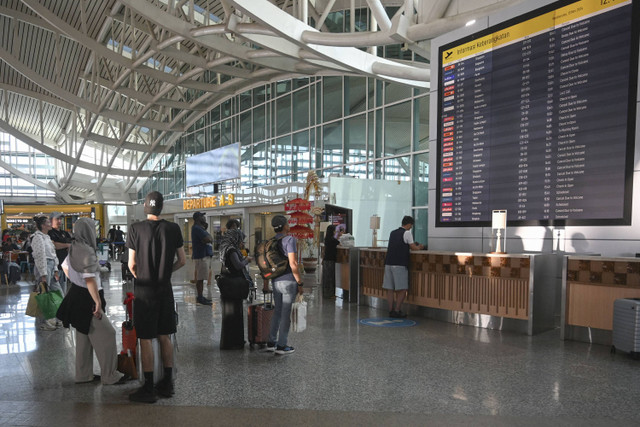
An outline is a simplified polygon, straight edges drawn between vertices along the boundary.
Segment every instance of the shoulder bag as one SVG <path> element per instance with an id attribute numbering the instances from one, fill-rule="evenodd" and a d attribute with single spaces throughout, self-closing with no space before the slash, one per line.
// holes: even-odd
<path id="1" fill-rule="evenodd" d="M 250 283 L 241 271 L 231 273 L 222 263 L 221 273 L 215 276 L 216 282 L 221 294 L 221 298 L 226 299 L 246 299 L 249 293 Z"/>

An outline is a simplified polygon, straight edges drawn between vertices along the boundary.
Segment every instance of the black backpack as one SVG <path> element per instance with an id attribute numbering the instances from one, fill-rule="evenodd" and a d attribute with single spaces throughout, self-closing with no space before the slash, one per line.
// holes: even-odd
<path id="1" fill-rule="evenodd" d="M 274 237 L 270 239 L 261 242 L 255 247 L 254 256 L 261 274 L 264 279 L 274 279 L 284 274 L 287 270 L 289 266 L 288 256 L 284 252 L 282 248 L 282 237 L 278 238 Z"/>

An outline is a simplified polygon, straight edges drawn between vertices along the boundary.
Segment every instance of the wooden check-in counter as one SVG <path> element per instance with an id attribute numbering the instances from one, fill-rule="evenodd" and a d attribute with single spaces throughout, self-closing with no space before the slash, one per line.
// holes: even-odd
<path id="1" fill-rule="evenodd" d="M 563 279 L 561 338 L 610 345 L 612 329 L 614 300 L 622 298 L 640 298 L 640 258 L 608 258 L 597 256 L 567 256 L 563 268 Z"/>
<path id="2" fill-rule="evenodd" d="M 349 302 L 358 302 L 358 269 L 358 248 L 353 248 L 338 246 L 337 250 L 337 254 L 335 267 L 336 271 L 336 295 Z"/>
<path id="3" fill-rule="evenodd" d="M 411 253 L 409 273 L 410 283 L 406 303 L 427 309 L 427 316 L 456 323 L 496 329 L 516 330 L 531 335 L 554 327 L 554 315 L 556 300 L 560 293 L 560 273 L 561 259 L 555 254 L 498 254 L 416 251 Z M 382 288 L 386 251 L 385 249 L 360 249 L 360 286 L 362 295 L 379 306 L 386 297 L 386 290 Z"/>

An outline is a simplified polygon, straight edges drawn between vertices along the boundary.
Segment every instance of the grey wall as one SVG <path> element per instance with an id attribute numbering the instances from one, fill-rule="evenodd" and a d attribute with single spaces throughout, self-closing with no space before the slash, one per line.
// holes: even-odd
<path id="1" fill-rule="evenodd" d="M 557 250 L 573 253 L 590 253 L 613 257 L 620 256 L 635 256 L 636 252 L 640 253 L 640 215 L 638 202 L 640 198 L 640 151 L 639 147 L 640 133 L 636 124 L 636 141 L 634 157 L 632 217 L 631 226 L 579 226 L 557 228 L 551 227 L 508 227 L 506 249 L 508 253 L 531 252 L 549 252 Z M 477 21 L 473 26 L 460 29 L 442 36 L 432 41 L 431 75 L 432 81 L 430 96 L 430 153 L 437 153 L 437 126 L 439 122 L 437 115 L 437 82 L 439 78 L 438 60 L 437 56 L 439 47 L 454 40 L 553 2 L 548 0 L 538 0 L 513 7 Z M 486 252 L 491 251 L 491 228 L 483 227 L 435 227 L 436 209 L 432 209 L 432 213 L 429 217 L 429 250 L 440 250 Z M 430 169 L 434 174 L 429 183 L 429 201 L 436 201 L 436 185 L 435 172 L 437 168 L 437 155 L 431 155 L 430 160 Z"/>

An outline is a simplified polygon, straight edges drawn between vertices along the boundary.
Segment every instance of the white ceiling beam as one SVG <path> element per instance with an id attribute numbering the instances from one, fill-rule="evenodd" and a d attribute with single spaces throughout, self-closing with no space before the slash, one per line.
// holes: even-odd
<path id="1" fill-rule="evenodd" d="M 21 0 L 24 4 L 35 12 L 56 29 L 64 33 L 73 40 L 94 51 L 94 53 L 126 68 L 133 70 L 134 68 L 132 61 L 115 52 L 69 25 L 35 0 Z M 140 65 L 134 69 L 139 72 L 160 81 L 171 83 L 177 83 L 177 77 L 165 72 L 151 68 L 145 65 Z M 153 6 L 145 2 L 149 10 L 156 10 Z"/>
<path id="2" fill-rule="evenodd" d="M 71 103 L 67 102 L 56 97 L 37 92 L 31 90 L 8 84 L 4 83 L 0 83 L 0 89 L 12 93 L 39 100 L 54 106 L 68 110 L 72 111 L 77 107 Z"/>
<path id="3" fill-rule="evenodd" d="M 28 182 L 46 190 L 52 191 L 66 203 L 72 202 L 72 200 L 69 196 L 67 192 L 61 191 L 48 183 L 39 180 L 34 178 L 30 175 L 24 173 L 5 162 L 0 159 L 0 167 L 6 170 L 10 173 Z"/>
<path id="4" fill-rule="evenodd" d="M 204 27 L 194 25 L 172 15 L 159 8 L 152 5 L 144 0 L 120 0 L 125 4 L 150 21 L 163 28 L 175 34 L 180 35 L 213 50 L 257 65 L 282 71 L 292 72 L 296 71 L 296 61 L 287 58 L 277 62 L 267 60 L 255 59 L 251 59 L 247 56 L 253 49 L 234 42 L 227 39 L 224 35 L 220 35 L 220 33 L 226 31 L 224 25 L 218 24 L 214 26 Z"/>
<path id="5" fill-rule="evenodd" d="M 103 166 L 79 160 L 65 154 L 61 153 L 54 149 L 35 140 L 30 136 L 13 127 L 3 120 L 0 120 L 0 128 L 26 144 L 45 154 L 64 162 L 71 164 L 76 163 L 80 167 L 104 173 L 110 173 L 115 175 L 130 176 L 134 175 L 133 171 L 125 169 L 111 169 Z M 149 176 L 152 174 L 148 171 L 140 171 L 139 176 Z"/>
<path id="6" fill-rule="evenodd" d="M 334 63 L 354 72 L 363 74 L 412 86 L 425 88 L 429 87 L 428 76 L 422 79 L 412 80 L 408 76 L 414 77 L 413 67 L 375 56 L 352 47 L 337 47 L 306 44 L 302 39 L 304 31 L 317 32 L 316 30 L 284 12 L 272 4 L 265 1 L 260 2 L 253 0 L 229 0 L 237 8 L 250 16 L 256 21 L 269 28 L 282 37 L 298 45 L 301 49 L 310 51 L 319 56 L 325 61 Z M 398 77 L 398 73 L 391 75 L 376 74 L 373 70 L 373 63 L 385 65 L 394 65 L 400 69 L 405 68 L 408 74 L 403 77 Z M 251 35 L 243 35 L 256 43 L 260 42 Z M 271 46 L 262 46 L 268 50 Z"/>
<path id="7" fill-rule="evenodd" d="M 387 32 L 391 27 L 391 21 L 388 16 L 380 0 L 366 0 L 367 3 L 381 30 Z"/>
<path id="8" fill-rule="evenodd" d="M 127 141 L 120 143 L 120 140 L 101 135 L 94 133 L 90 133 L 87 135 L 81 135 L 89 140 L 108 146 L 121 148 L 129 150 L 144 152 L 151 152 L 151 145 L 146 144 L 135 143 Z"/>
<path id="9" fill-rule="evenodd" d="M 4 48 L 0 47 L 0 55 L 4 61 L 18 72 L 26 77 L 42 88 L 62 99 L 94 114 L 100 114 L 107 118 L 133 124 L 137 121 L 132 116 L 116 111 L 106 110 L 102 111 L 93 103 L 75 95 L 56 85 L 52 82 L 34 71 L 13 55 L 8 52 Z M 185 130 L 180 126 L 170 127 L 167 123 L 144 119 L 144 126 L 160 130 L 181 131 Z"/>

